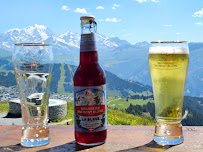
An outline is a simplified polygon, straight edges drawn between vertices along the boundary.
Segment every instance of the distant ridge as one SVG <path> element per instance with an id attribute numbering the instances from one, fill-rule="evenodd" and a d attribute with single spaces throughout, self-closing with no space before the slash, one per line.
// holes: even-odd
<path id="1" fill-rule="evenodd" d="M 120 96 L 121 97 L 128 97 L 135 94 L 142 94 L 142 93 L 146 94 L 146 93 L 150 95 L 152 92 L 152 88 L 149 86 L 147 86 L 137 82 L 128 81 L 120 78 L 110 72 L 106 71 L 105 70 L 107 82 L 107 96 L 110 97 Z M 74 73 L 77 67 L 73 65 L 65 64 L 54 64 L 53 69 L 51 87 L 51 92 L 56 93 L 64 94 L 68 94 L 73 93 L 73 81 L 72 83 Z M 13 70 L 12 63 L 7 59 L 0 59 L 0 86 L 5 86 L 7 87 L 16 85 L 15 76 L 13 72 Z M 64 78 L 62 80 L 61 76 L 62 77 Z M 60 81 L 60 86 L 59 84 Z"/>

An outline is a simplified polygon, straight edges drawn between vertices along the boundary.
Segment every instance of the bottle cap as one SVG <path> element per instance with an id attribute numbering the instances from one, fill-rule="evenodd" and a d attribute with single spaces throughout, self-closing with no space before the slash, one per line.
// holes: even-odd
<path id="1" fill-rule="evenodd" d="M 95 20 L 95 17 L 91 15 L 87 16 L 82 16 L 81 15 L 80 20 Z"/>

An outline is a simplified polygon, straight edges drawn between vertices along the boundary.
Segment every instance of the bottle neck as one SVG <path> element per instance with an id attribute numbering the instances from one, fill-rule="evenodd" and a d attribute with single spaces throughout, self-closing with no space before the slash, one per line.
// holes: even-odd
<path id="1" fill-rule="evenodd" d="M 96 29 L 96 22 L 94 21 L 89 20 L 81 23 L 81 33 L 80 50 L 80 64 L 97 64 L 98 62 L 98 55 L 96 47 L 96 41 L 95 37 Z"/>
<path id="2" fill-rule="evenodd" d="M 94 33 L 95 34 L 97 30 L 97 23 L 93 20 L 82 20 L 81 23 L 81 34 L 89 34 Z"/>
<path id="3" fill-rule="evenodd" d="M 87 65 L 94 64 L 98 64 L 98 55 L 97 51 L 91 51 L 89 52 L 80 52 L 80 64 L 84 64 L 83 65 L 85 64 Z"/>

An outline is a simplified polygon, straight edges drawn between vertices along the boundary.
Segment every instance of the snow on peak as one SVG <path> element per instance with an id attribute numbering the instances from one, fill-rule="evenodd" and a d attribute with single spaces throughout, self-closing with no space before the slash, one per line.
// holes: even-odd
<path id="1" fill-rule="evenodd" d="M 0 34 L 0 48 L 8 49 L 9 50 L 13 49 L 13 44 L 18 43 L 30 43 L 34 42 L 38 43 L 42 42 L 51 43 L 53 47 L 57 48 L 59 50 L 63 51 L 68 49 L 71 50 L 71 48 L 76 48 L 78 49 L 80 45 L 80 34 L 73 32 L 69 31 L 63 34 L 56 34 L 51 31 L 47 26 L 35 24 L 32 26 L 30 26 L 22 29 L 16 28 L 10 30 L 4 33 Z M 105 36 L 98 33 L 96 33 L 96 38 L 98 49 L 113 49 L 117 47 L 121 46 L 126 42 L 124 42 L 118 38 L 110 38 Z"/>
<path id="2" fill-rule="evenodd" d="M 11 29 L 7 31 L 7 33 L 14 32 L 20 32 L 22 30 L 18 28 L 13 28 L 15 29 Z"/>
<path id="3" fill-rule="evenodd" d="M 34 23 L 34 27 L 40 29 L 46 30 L 47 28 L 47 26 L 35 24 Z"/>
<path id="4" fill-rule="evenodd" d="M 79 48 L 80 40 L 80 35 L 76 33 L 68 31 L 67 33 L 61 34 L 56 38 L 57 40 L 67 45 Z"/>
<path id="5" fill-rule="evenodd" d="M 28 27 L 23 29 L 26 33 L 31 34 L 33 34 L 35 31 L 35 33 L 38 32 L 39 33 L 46 32 L 48 28 L 46 26 L 42 25 L 35 24 L 34 26 L 30 26 Z"/>
<path id="6" fill-rule="evenodd" d="M 35 24 L 34 26 L 30 26 L 26 28 L 23 29 L 23 33 L 26 35 L 28 35 L 32 37 L 37 37 L 38 41 L 44 41 L 49 38 L 49 37 L 53 35 L 52 31 L 51 30 L 47 28 L 47 26 Z"/>

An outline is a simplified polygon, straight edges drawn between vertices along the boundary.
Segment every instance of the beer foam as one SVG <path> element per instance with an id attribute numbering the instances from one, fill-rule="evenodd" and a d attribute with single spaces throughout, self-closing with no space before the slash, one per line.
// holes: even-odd
<path id="1" fill-rule="evenodd" d="M 189 49 L 186 47 L 179 47 L 165 46 L 157 46 L 155 47 L 150 47 L 149 50 L 149 54 L 189 54 Z"/>

